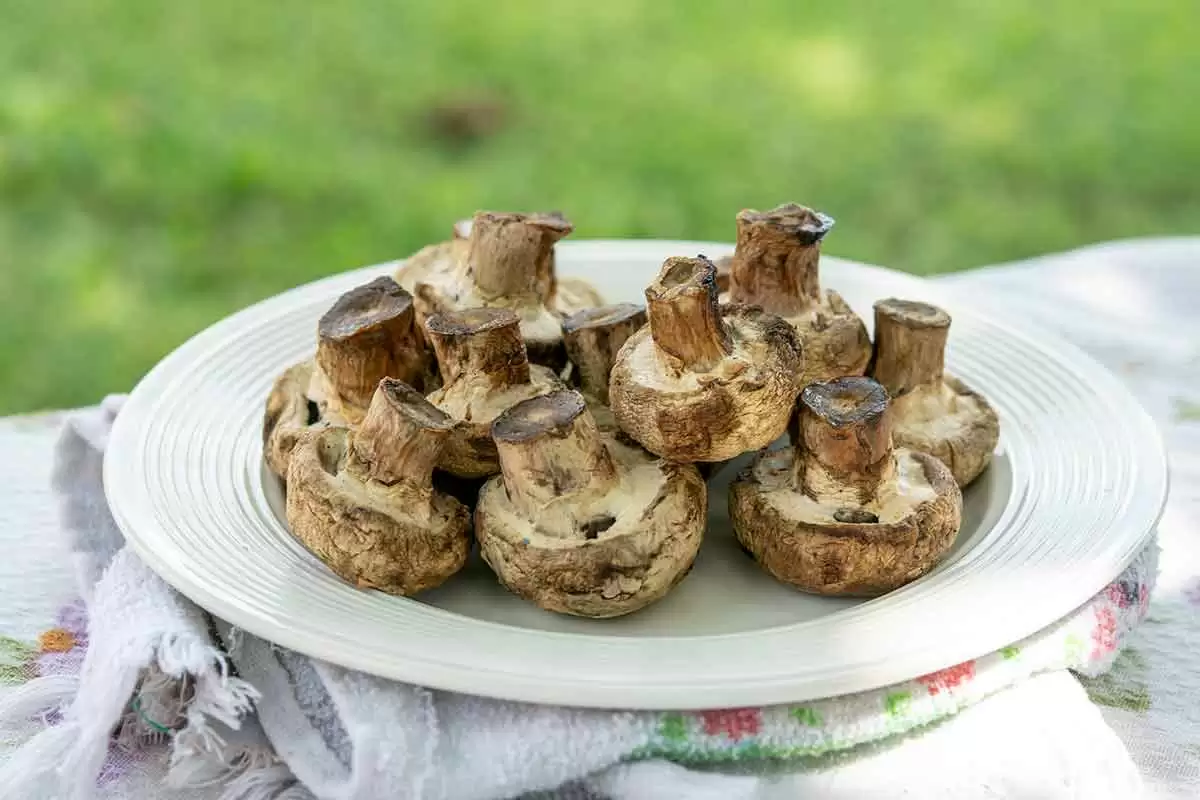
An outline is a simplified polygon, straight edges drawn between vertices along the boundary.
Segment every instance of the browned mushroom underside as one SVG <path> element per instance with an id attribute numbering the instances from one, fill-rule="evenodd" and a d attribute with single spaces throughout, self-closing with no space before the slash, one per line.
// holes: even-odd
<path id="1" fill-rule="evenodd" d="M 328 410 L 325 403 L 317 398 L 309 391 L 315 364 L 310 360 L 290 367 L 277 378 L 270 391 L 265 409 L 263 429 L 264 457 L 272 472 L 282 478 L 286 477 L 291 453 L 300 436 L 313 425 L 344 425 L 343 421 Z"/>
<path id="2" fill-rule="evenodd" d="M 482 556 L 509 590 L 547 610 L 594 618 L 614 617 L 630 613 L 659 600 L 688 573 L 700 547 L 706 519 L 707 499 L 704 483 L 693 467 L 652 461 L 635 448 L 609 444 L 614 456 L 627 464 L 641 463 L 624 478 L 623 486 L 612 498 L 612 516 L 598 510 L 592 528 L 596 538 L 564 539 L 539 533 L 514 511 L 499 476 L 485 484 L 475 513 Z M 639 489 L 645 494 L 647 482 L 652 484 L 643 498 L 632 497 Z"/>
<path id="3" fill-rule="evenodd" d="M 433 494 L 429 521 L 412 517 L 417 503 L 400 488 L 374 483 L 360 484 L 340 472 L 350 434 L 346 429 L 331 428 L 303 435 L 292 454 L 288 475 L 287 516 L 292 533 L 337 575 L 361 588 L 374 588 L 392 594 L 409 596 L 438 585 L 463 567 L 471 544 L 466 533 L 469 521 L 467 509 L 447 495 Z"/>
<path id="4" fill-rule="evenodd" d="M 721 309 L 733 343 L 733 353 L 709 372 L 697 373 L 679 369 L 654 346 L 651 330 L 647 325 L 627 341 L 611 374 L 610 395 L 622 401 L 613 403 L 613 411 L 620 426 L 651 452 L 678 462 L 723 461 L 776 440 L 785 431 L 798 389 L 797 372 L 804 360 L 791 327 L 782 319 L 753 307 L 734 306 Z"/>
<path id="5" fill-rule="evenodd" d="M 831 516 L 824 519 L 798 519 L 795 510 L 780 506 L 805 497 L 794 489 L 792 448 L 765 453 L 730 486 L 729 513 L 743 547 L 775 578 L 809 592 L 832 595 L 876 596 L 916 579 L 937 564 L 955 540 L 961 513 L 961 495 L 947 467 L 926 454 L 898 449 L 896 453 L 902 488 L 908 492 L 924 480 L 925 490 L 914 495 L 925 498 L 905 509 L 901 497 L 892 508 L 878 508 L 880 522 L 868 524 L 840 523 Z"/>
<path id="6" fill-rule="evenodd" d="M 552 371 L 539 365 L 530 364 L 530 383 L 510 387 L 498 392 L 491 389 L 486 381 L 463 380 L 441 388 L 429 395 L 429 400 L 459 422 L 448 438 L 439 461 L 439 468 L 461 478 L 479 478 L 493 475 L 499 471 L 499 463 L 495 444 L 491 437 L 490 428 L 492 422 L 501 412 L 521 401 L 561 388 L 562 383 Z"/>
<path id="7" fill-rule="evenodd" d="M 997 414 L 987 401 L 956 378 L 946 374 L 943 386 L 922 386 L 893 401 L 894 421 L 893 437 L 896 445 L 929 454 L 937 458 L 949 468 L 959 486 L 965 487 L 977 478 L 990 463 L 999 438 L 999 422 Z"/>

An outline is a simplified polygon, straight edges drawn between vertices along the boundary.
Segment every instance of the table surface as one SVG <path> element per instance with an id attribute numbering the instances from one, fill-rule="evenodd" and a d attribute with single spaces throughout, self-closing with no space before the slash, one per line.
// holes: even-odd
<path id="1" fill-rule="evenodd" d="M 1200 238 L 1122 241 L 938 278 L 971 294 L 973 299 L 996 313 L 1029 319 L 1072 340 L 1121 376 L 1161 427 L 1170 457 L 1173 488 L 1158 532 L 1162 551 L 1160 575 L 1147 622 L 1135 632 L 1111 675 L 1085 682 L 1089 692 L 1142 771 L 1151 797 L 1194 797 L 1200 789 L 1200 659 L 1195 654 L 1200 638 L 1200 408 Z M 0 524 L 0 540 L 8 544 L 0 561 L 0 686 L 15 679 L 10 666 L 22 650 L 60 646 L 46 635 L 56 629 L 56 616 L 76 595 L 71 567 L 59 544 L 57 513 L 50 486 L 54 440 L 63 417 L 61 412 L 0 419 Z M 155 780 L 155 768 L 147 765 L 144 780 Z"/>

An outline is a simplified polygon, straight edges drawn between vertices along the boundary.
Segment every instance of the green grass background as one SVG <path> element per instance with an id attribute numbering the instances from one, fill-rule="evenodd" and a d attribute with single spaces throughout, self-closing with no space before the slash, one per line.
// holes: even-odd
<path id="1" fill-rule="evenodd" d="M 1119 237 L 1200 232 L 1200 9 L 1194 0 L 847 2 L 656 0 L 340 3 L 113 0 L 7 0 L 0 9 L 0 413 L 86 403 L 127 388 L 152 364 L 191 333 L 255 300 L 322 275 L 402 255 L 445 234 L 451 221 L 478 208 L 565 210 L 578 226 L 576 236 L 650 236 L 730 239 L 735 211 L 796 199 L 837 217 L 828 252 L 923 273 L 952 270 Z M 427 123 L 431 109 L 476 96 L 503 105 L 502 125 L 468 141 L 436 134 Z"/>

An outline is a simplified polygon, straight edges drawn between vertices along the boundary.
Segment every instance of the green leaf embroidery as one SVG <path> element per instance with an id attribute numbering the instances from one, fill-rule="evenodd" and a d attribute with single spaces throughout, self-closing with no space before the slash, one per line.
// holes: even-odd
<path id="1" fill-rule="evenodd" d="M 1133 711 L 1146 712 L 1152 704 L 1145 680 L 1145 661 L 1138 651 L 1132 648 L 1127 648 L 1118 655 L 1110 671 L 1095 678 L 1079 677 L 1092 701 L 1102 705 Z"/>
<path id="2" fill-rule="evenodd" d="M 30 678 L 23 665 L 5 664 L 0 664 L 0 685 L 16 685 L 24 683 Z"/>
<path id="3" fill-rule="evenodd" d="M 1001 649 L 1000 652 L 1002 656 L 1005 660 L 1011 660 L 1017 658 L 1020 654 L 1020 648 L 1016 646 L 1008 646 Z"/>
<path id="4" fill-rule="evenodd" d="M 802 724 L 809 727 L 820 727 L 822 723 L 821 715 L 815 709 L 808 707 L 798 707 L 791 710 L 791 715 Z"/>
<path id="5" fill-rule="evenodd" d="M 908 692 L 900 692 L 887 695 L 885 699 L 885 709 L 888 716 L 893 717 L 902 717 L 906 715 L 911 707 L 911 694 Z"/>
<path id="6" fill-rule="evenodd" d="M 35 648 L 25 643 L 10 637 L 0 635 L 0 657 L 7 659 L 24 661 L 33 657 L 36 652 Z"/>
<path id="7" fill-rule="evenodd" d="M 687 739 L 687 726 L 683 715 L 678 713 L 669 713 L 664 715 L 660 723 L 658 732 L 661 737 L 669 741 L 677 742 L 682 741 Z"/>

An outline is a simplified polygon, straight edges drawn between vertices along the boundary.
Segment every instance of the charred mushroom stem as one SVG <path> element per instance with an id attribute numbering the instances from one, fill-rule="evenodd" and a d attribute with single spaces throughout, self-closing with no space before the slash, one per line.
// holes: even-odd
<path id="1" fill-rule="evenodd" d="M 571 233 L 574 228 L 562 215 L 479 212 L 474 218 L 468 239 L 467 276 L 474 281 L 484 302 L 508 299 L 544 303 L 554 292 L 554 276 L 551 266 L 552 253 L 555 242 Z"/>
<path id="2" fill-rule="evenodd" d="M 446 385 L 467 378 L 500 390 L 516 385 L 527 384 L 530 379 L 530 368 L 519 329 L 519 322 L 513 312 L 500 309 L 478 308 L 438 315 L 427 322 L 426 330 L 432 342 L 443 380 Z"/>
<path id="3" fill-rule="evenodd" d="M 894 400 L 895 440 L 899 444 L 937 457 L 949 467 L 960 486 L 966 486 L 982 473 L 990 461 L 999 438 L 999 419 L 987 400 L 944 371 L 944 356 L 951 320 L 946 311 L 928 304 L 891 298 L 875 303 L 875 347 L 870 374 L 885 387 Z"/>
<path id="4" fill-rule="evenodd" d="M 821 241 L 834 225 L 833 219 L 819 212 L 794 204 L 786 204 L 767 212 L 744 210 L 737 215 L 737 236 L 735 253 L 731 266 L 731 287 L 737 287 L 733 301 L 760 305 L 766 310 L 786 317 L 795 316 L 819 304 L 821 299 L 818 271 Z"/>
<path id="5" fill-rule="evenodd" d="M 946 312 L 932 305 L 888 298 L 875 304 L 875 333 L 876 339 L 872 376 L 885 387 L 893 398 L 900 398 L 917 386 L 941 382 L 944 370 L 944 356 L 951 320 Z"/>
<path id="6" fill-rule="evenodd" d="M 555 536 L 571 536 L 579 531 L 572 514 L 554 515 L 544 513 L 552 506 L 587 513 L 589 495 L 604 494 L 617 482 L 616 468 L 582 396 L 577 392 L 562 390 L 524 402 L 500 415 L 492 425 L 492 434 L 497 446 L 502 473 L 511 503 L 531 519 L 537 519 L 540 528 Z"/>
<path id="7" fill-rule="evenodd" d="M 448 437 L 454 427 L 453 422 L 447 415 L 428 402 L 421 394 L 402 382 L 385 378 L 380 384 L 364 419 L 353 438 L 346 470 L 365 481 L 374 481 L 387 486 L 403 486 L 425 502 L 421 504 L 426 512 L 433 489 L 433 472 Z"/>
<path id="8" fill-rule="evenodd" d="M 842 376 L 862 374 L 870 357 L 870 342 L 863 323 L 835 291 L 821 291 L 819 277 L 820 245 L 835 223 L 832 218 L 804 206 L 788 203 L 766 212 L 743 210 L 738 214 L 736 247 L 730 269 L 730 302 L 758 305 L 768 312 L 780 315 L 796 328 L 805 350 L 806 363 L 801 385 Z"/>
<path id="9" fill-rule="evenodd" d="M 319 370 L 316 380 L 324 382 L 323 389 L 331 409 L 355 425 L 361 420 L 380 380 L 389 376 L 419 387 L 424 385 L 430 357 L 416 328 L 412 296 L 389 277 L 381 277 L 342 295 L 320 319 L 316 360 Z"/>
<path id="10" fill-rule="evenodd" d="M 476 512 L 476 529 L 483 557 L 510 590 L 548 610 L 589 617 L 609 617 L 630 613 L 661 598 L 687 573 L 699 548 L 706 514 L 705 487 L 694 467 L 667 463 L 600 434 L 580 392 L 561 390 L 516 404 L 498 417 L 492 427 L 503 471 L 484 485 Z"/>
<path id="11" fill-rule="evenodd" d="M 667 259 L 659 276 L 645 291 L 651 334 L 657 346 L 664 352 L 678 359 L 682 368 L 703 372 L 732 353 L 731 337 L 718 311 L 714 264 L 702 257 L 692 258 L 673 257 Z"/>
<path id="12" fill-rule="evenodd" d="M 961 493 L 948 468 L 935 458 L 923 453 L 893 447 L 891 410 L 885 389 L 870 378 L 854 377 L 806 386 L 798 405 L 800 440 L 794 447 L 762 453 L 730 486 L 729 504 L 734 530 L 743 547 L 775 578 L 804 590 L 823 594 L 874 595 L 892 590 L 924 574 L 942 559 L 955 539 L 961 520 Z"/>
<path id="13" fill-rule="evenodd" d="M 464 565 L 469 548 L 469 512 L 456 500 L 432 489 L 433 465 L 453 428 L 453 422 L 409 386 L 389 378 L 380 383 L 359 430 L 329 427 L 304 433 L 293 451 L 288 470 L 287 518 L 292 532 L 339 576 L 363 588 L 376 588 L 392 594 L 411 595 L 440 584 Z"/>
<path id="14" fill-rule="evenodd" d="M 799 419 L 801 446 L 797 448 L 796 469 L 797 484 L 804 493 L 815 500 L 838 502 L 847 506 L 866 506 L 877 497 L 882 489 L 895 481 L 895 462 L 892 451 L 892 428 L 887 395 L 883 387 L 872 381 L 836 381 L 831 384 L 812 384 L 801 393 Z"/>
<path id="15" fill-rule="evenodd" d="M 428 320 L 425 331 L 432 342 L 445 384 L 429 396 L 429 400 L 456 420 L 456 425 L 443 452 L 439 465 L 443 470 L 462 478 L 477 478 L 494 474 L 500 469 L 495 446 L 490 437 L 490 425 L 497 415 L 513 404 L 562 386 L 556 375 L 545 367 L 529 364 L 516 313 L 503 308 L 477 308 L 436 315 Z"/>
<path id="16" fill-rule="evenodd" d="M 649 325 L 634 333 L 621 349 L 612 370 L 609 390 L 613 413 L 622 429 L 650 452 L 678 462 L 718 462 L 767 445 L 784 431 L 796 396 L 803 358 L 794 330 L 780 318 L 755 307 L 729 306 L 717 309 L 714 265 L 702 257 L 667 259 L 658 278 L 646 291 Z"/>

